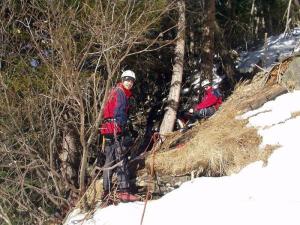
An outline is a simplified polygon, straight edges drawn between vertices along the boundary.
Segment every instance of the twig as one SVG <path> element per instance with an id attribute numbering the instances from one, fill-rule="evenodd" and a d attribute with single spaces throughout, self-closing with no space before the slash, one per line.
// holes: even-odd
<path id="1" fill-rule="evenodd" d="M 266 73 L 269 71 L 265 69 L 256 64 L 253 65 L 262 71 Z"/>
<path id="2" fill-rule="evenodd" d="M 290 28 L 289 27 L 291 21 L 290 14 L 291 4 L 292 0 L 289 0 L 287 11 L 286 28 L 285 26 L 284 36 L 285 34 L 286 36 L 286 34 Z"/>
<path id="3" fill-rule="evenodd" d="M 2 218 L 8 225 L 12 225 L 12 224 L 9 218 L 5 212 L 4 211 L 1 205 L 0 206 L 0 218 Z"/>
<path id="4" fill-rule="evenodd" d="M 158 137 L 154 138 L 154 146 L 152 151 L 152 161 L 150 171 L 151 178 L 153 181 L 154 172 L 154 168 L 155 154 L 157 150 L 160 146 L 161 145 L 161 141 L 158 139 L 160 138 L 158 133 L 156 134 L 152 134 Z M 147 192 L 144 206 L 140 223 L 140 225 L 144 224 L 143 223 L 144 217 L 147 205 L 149 196 L 150 196 L 150 183 L 148 180 L 147 191 Z"/>

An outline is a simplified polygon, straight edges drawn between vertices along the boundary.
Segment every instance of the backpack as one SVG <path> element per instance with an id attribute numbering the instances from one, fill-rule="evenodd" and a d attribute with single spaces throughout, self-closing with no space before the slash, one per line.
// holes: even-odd
<path id="1" fill-rule="evenodd" d="M 213 94 L 218 98 L 222 98 L 223 96 L 219 88 L 215 88 L 217 89 L 213 89 Z"/>

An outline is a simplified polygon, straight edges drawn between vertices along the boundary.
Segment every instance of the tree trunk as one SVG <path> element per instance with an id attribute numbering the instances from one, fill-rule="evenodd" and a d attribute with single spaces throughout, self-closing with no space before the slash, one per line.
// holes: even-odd
<path id="1" fill-rule="evenodd" d="M 177 4 L 178 4 L 179 19 L 178 20 L 178 29 L 176 46 L 175 51 L 175 62 L 173 66 L 173 71 L 171 83 L 170 90 L 168 98 L 168 103 L 164 117 L 162 123 L 160 127 L 160 134 L 163 135 L 173 131 L 174 125 L 176 118 L 181 88 L 182 79 L 183 71 L 184 57 L 185 35 L 185 4 L 184 0 L 179 0 Z"/>
<path id="2" fill-rule="evenodd" d="M 255 0 L 252 0 L 252 3 L 250 15 L 250 21 L 251 33 L 251 37 L 253 40 L 255 36 L 256 37 L 255 31 L 256 23 L 256 19 L 257 7 L 255 3 Z"/>
<path id="3" fill-rule="evenodd" d="M 188 58 L 188 64 L 190 68 L 194 70 L 195 69 L 194 62 L 198 60 L 197 59 L 195 56 L 195 37 L 194 32 L 192 28 L 192 26 L 190 26 L 189 29 L 189 31 L 186 30 L 187 34 L 189 35 L 187 39 L 186 37 L 186 42 L 189 42 L 189 44 L 187 44 L 188 48 L 186 51 L 186 54 Z"/>
<path id="4" fill-rule="evenodd" d="M 75 185 L 74 182 L 76 176 L 77 178 L 76 168 L 73 167 L 78 163 L 76 160 L 79 153 L 78 144 L 80 144 L 76 141 L 78 140 L 78 136 L 74 130 L 74 128 L 66 125 L 64 128 L 63 140 L 62 145 L 62 152 L 60 152 L 59 157 L 61 161 L 60 168 L 64 182 L 62 183 L 69 185 Z M 67 190 L 71 187 L 65 187 L 66 191 Z"/>
<path id="5" fill-rule="evenodd" d="M 264 20 L 265 24 L 265 28 L 264 32 L 268 33 L 268 35 L 272 34 L 273 32 L 273 28 L 272 19 L 271 10 L 272 6 L 274 3 L 274 1 L 273 0 L 271 1 L 263 1 L 262 4 L 262 11 L 263 15 L 262 16 Z"/>
<path id="6" fill-rule="evenodd" d="M 291 18 L 290 19 L 291 4 L 292 0 L 289 0 L 287 11 L 286 21 L 286 25 L 284 33 L 285 34 L 290 30 L 290 26 Z"/>
<path id="7" fill-rule="evenodd" d="M 213 78 L 212 73 L 213 66 L 214 46 L 214 33 L 215 13 L 215 0 L 207 0 L 205 3 L 205 11 L 207 12 L 204 26 L 203 39 L 204 40 L 203 47 L 203 60 L 202 67 L 204 75 L 205 78 L 210 80 L 211 82 Z"/>

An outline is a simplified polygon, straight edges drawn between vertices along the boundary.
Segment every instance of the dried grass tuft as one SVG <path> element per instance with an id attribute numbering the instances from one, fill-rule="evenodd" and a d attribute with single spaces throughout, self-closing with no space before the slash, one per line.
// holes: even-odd
<path id="1" fill-rule="evenodd" d="M 300 116 L 300 111 L 296 111 L 298 112 L 293 112 L 291 116 L 291 118 L 297 118 L 295 117 Z"/>

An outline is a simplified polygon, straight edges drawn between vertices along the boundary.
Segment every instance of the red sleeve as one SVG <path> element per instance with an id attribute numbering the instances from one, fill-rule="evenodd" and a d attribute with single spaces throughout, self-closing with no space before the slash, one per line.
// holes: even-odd
<path id="1" fill-rule="evenodd" d="M 206 93 L 206 95 L 204 96 L 202 101 L 197 105 L 196 104 L 195 110 L 201 110 L 201 109 L 209 107 L 215 104 L 218 100 L 216 96 L 212 94 L 211 90 L 210 92 Z"/>

